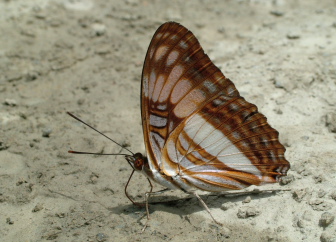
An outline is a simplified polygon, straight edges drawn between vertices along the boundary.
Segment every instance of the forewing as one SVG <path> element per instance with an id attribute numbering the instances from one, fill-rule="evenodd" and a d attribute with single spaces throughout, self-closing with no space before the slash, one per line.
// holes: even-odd
<path id="1" fill-rule="evenodd" d="M 204 52 L 195 36 L 189 30 L 177 23 L 169 22 L 164 24 L 157 30 L 152 39 L 146 55 L 142 76 L 142 117 L 144 134 L 147 153 L 151 167 L 156 169 L 161 166 L 162 156 L 162 151 L 170 135 L 181 122 L 201 107 L 206 98 L 221 92 L 229 96 L 235 96 L 239 95 L 232 82 L 225 78 L 217 67 L 213 65 L 210 59 Z"/>

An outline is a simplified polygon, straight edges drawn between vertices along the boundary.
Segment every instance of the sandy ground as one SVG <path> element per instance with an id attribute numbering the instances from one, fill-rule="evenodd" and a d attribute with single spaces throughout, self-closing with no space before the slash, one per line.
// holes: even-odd
<path id="1" fill-rule="evenodd" d="M 336 241 L 336 187 L 336 4 L 334 0 L 214 1 L 173 1 L 129 0 L 125 1 L 81 0 L 74 1 L 46 0 L 0 0 L 0 241 L 263 241 Z M 140 80 L 142 65 L 149 42 L 157 27 L 168 19 L 180 22 L 195 34 L 210 57 L 235 84 L 243 96 L 249 101 L 256 104 L 267 117 L 271 125 L 279 130 L 281 140 L 287 148 L 286 155 L 292 166 L 282 185 L 263 186 L 259 189 L 282 189 L 288 191 L 234 196 L 203 196 L 213 214 L 225 227 L 216 226 L 195 198 L 169 201 L 189 197 L 181 192 L 168 192 L 150 200 L 162 202 L 150 205 L 151 219 L 145 233 L 139 234 L 145 222 L 145 209 L 133 206 L 123 193 L 131 169 L 123 157 L 111 156 L 71 155 L 66 152 L 70 147 L 77 150 L 108 153 L 121 152 L 121 148 L 66 115 L 65 111 L 71 111 L 135 152 L 144 152 L 139 102 Z M 142 176 L 136 174 L 129 187 L 129 191 L 136 201 L 142 201 L 149 185 Z"/>

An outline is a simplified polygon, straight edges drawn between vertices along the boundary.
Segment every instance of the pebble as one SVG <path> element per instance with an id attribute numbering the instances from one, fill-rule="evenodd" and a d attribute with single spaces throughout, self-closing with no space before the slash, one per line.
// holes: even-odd
<path id="1" fill-rule="evenodd" d="M 16 100 L 12 99 L 5 99 L 4 104 L 8 106 L 15 107 L 13 106 L 17 106 L 17 104 Z"/>
<path id="2" fill-rule="evenodd" d="M 335 235 L 336 233 L 331 231 L 325 231 L 321 234 L 320 239 L 320 241 L 323 242 L 335 242 L 336 240 L 336 235 Z"/>
<path id="3" fill-rule="evenodd" d="M 336 113 L 329 113 L 325 115 L 325 124 L 327 127 L 329 131 L 329 132 L 336 133 Z"/>
<path id="4" fill-rule="evenodd" d="M 310 210 L 306 210 L 301 217 L 297 221 L 297 226 L 300 228 L 306 228 L 311 227 L 311 219 L 313 215 L 311 211 Z"/>
<path id="5" fill-rule="evenodd" d="M 51 132 L 52 134 L 52 129 L 50 128 L 44 128 L 42 131 L 42 137 L 46 137 L 46 138 L 50 137 Z"/>
<path id="6" fill-rule="evenodd" d="M 319 198 L 323 198 L 326 194 L 326 191 L 325 191 L 321 189 L 320 188 L 317 194 L 317 195 Z"/>
<path id="7" fill-rule="evenodd" d="M 282 77 L 275 77 L 271 79 L 271 80 L 275 86 L 276 88 L 280 88 L 284 89 L 288 91 L 292 90 L 296 88 L 296 84 L 293 83 L 293 81 L 289 80 L 290 79 L 284 76 L 280 76 Z"/>
<path id="8" fill-rule="evenodd" d="M 28 72 L 25 76 L 25 80 L 29 82 L 32 81 L 36 80 L 38 78 L 39 74 L 39 73 L 35 71 L 32 71 Z"/>
<path id="9" fill-rule="evenodd" d="M 295 201 L 300 202 L 301 202 L 306 194 L 306 190 L 304 189 L 297 189 L 299 190 L 295 190 L 293 193 L 293 197 Z"/>
<path id="10" fill-rule="evenodd" d="M 237 215 L 238 218 L 246 219 L 245 218 L 258 216 L 260 213 L 261 212 L 256 209 L 257 208 L 251 207 L 246 207 L 239 209 Z"/>
<path id="11" fill-rule="evenodd" d="M 292 40 L 297 39 L 299 39 L 301 37 L 300 34 L 296 33 L 288 33 L 286 36 L 287 38 Z"/>
<path id="12" fill-rule="evenodd" d="M 36 36 L 36 35 L 32 29 L 23 29 L 25 30 L 21 30 L 20 34 L 24 36 L 30 37 L 31 38 L 35 38 Z"/>
<path id="13" fill-rule="evenodd" d="M 77 100 L 77 104 L 80 105 L 82 105 L 85 101 L 85 99 L 81 98 Z"/>
<path id="14" fill-rule="evenodd" d="M 106 241 L 108 238 L 108 236 L 106 234 L 102 233 L 98 233 L 96 236 L 97 241 L 100 242 Z"/>
<path id="15" fill-rule="evenodd" d="M 250 196 L 248 196 L 241 202 L 244 203 L 250 203 L 251 201 L 252 200 Z"/>
<path id="16" fill-rule="evenodd" d="M 98 23 L 95 23 L 91 25 L 91 28 L 93 32 L 93 35 L 97 36 L 101 36 L 105 34 L 106 32 L 106 26 L 102 24 Z"/>
<path id="17" fill-rule="evenodd" d="M 336 190 L 335 190 L 331 192 L 330 196 L 332 199 L 336 201 Z"/>
<path id="18" fill-rule="evenodd" d="M 225 203 L 221 205 L 221 209 L 225 211 L 233 207 L 235 205 L 231 202 L 225 202 Z"/>
<path id="19" fill-rule="evenodd" d="M 325 228 L 326 227 L 330 225 L 334 220 L 335 216 L 328 212 L 324 212 L 321 216 L 320 221 L 319 219 L 319 224 L 320 226 Z"/>
<path id="20" fill-rule="evenodd" d="M 9 144 L 6 143 L 2 141 L 0 141 L 0 151 L 3 150 L 5 150 L 9 148 L 10 147 Z"/>
<path id="21" fill-rule="evenodd" d="M 6 218 L 6 223 L 11 225 L 15 223 L 14 222 L 11 218 L 7 217 L 9 218 Z"/>
<path id="22" fill-rule="evenodd" d="M 289 175 L 281 178 L 279 183 L 281 184 L 279 185 L 286 185 L 290 183 L 294 180 L 294 176 L 293 175 Z"/>
<path id="23" fill-rule="evenodd" d="M 321 199 L 312 199 L 309 202 L 309 206 L 310 204 L 313 209 L 313 210 L 318 211 L 327 211 L 331 209 L 333 207 L 332 204 L 329 203 Z"/>
<path id="24" fill-rule="evenodd" d="M 315 183 L 319 183 L 323 182 L 324 179 L 322 175 L 317 175 L 313 177 L 313 178 L 315 182 Z"/>
<path id="25" fill-rule="evenodd" d="M 33 208 L 32 212 L 37 212 L 43 209 L 43 205 L 40 203 L 39 203 Z"/>
<path id="26" fill-rule="evenodd" d="M 274 11 L 270 11 L 270 15 L 271 14 L 275 16 L 280 17 L 284 15 L 284 12 L 276 10 L 272 10 Z"/>
<path id="27" fill-rule="evenodd" d="M 52 27 L 58 27 L 62 25 L 63 24 L 62 20 L 57 19 L 53 19 L 49 21 L 49 25 Z"/>

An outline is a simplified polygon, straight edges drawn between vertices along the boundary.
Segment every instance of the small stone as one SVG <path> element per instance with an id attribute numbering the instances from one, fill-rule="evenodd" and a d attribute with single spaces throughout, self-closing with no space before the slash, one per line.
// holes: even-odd
<path id="1" fill-rule="evenodd" d="M 98 180 L 99 177 L 100 176 L 94 173 L 92 173 L 90 177 L 91 182 L 92 184 L 96 184 Z"/>
<path id="2" fill-rule="evenodd" d="M 305 141 L 309 140 L 309 136 L 305 135 L 303 136 L 300 137 L 300 138 Z"/>
<path id="3" fill-rule="evenodd" d="M 16 182 L 16 186 L 20 186 L 20 185 L 28 183 L 25 179 L 21 178 Z"/>
<path id="4" fill-rule="evenodd" d="M 317 194 L 317 195 L 319 198 L 323 198 L 326 194 L 326 192 L 324 190 L 320 189 Z"/>
<path id="5" fill-rule="evenodd" d="M 302 215 L 300 219 L 299 217 L 296 223 L 299 228 L 306 228 L 311 227 L 311 219 L 313 215 L 312 214 L 310 210 L 306 210 Z"/>
<path id="6" fill-rule="evenodd" d="M 276 114 L 282 115 L 283 113 L 283 111 L 278 107 L 275 109 L 273 110 L 277 113 Z"/>
<path id="7" fill-rule="evenodd" d="M 336 113 L 329 113 L 325 115 L 325 124 L 329 131 L 329 132 L 336 133 Z"/>
<path id="8" fill-rule="evenodd" d="M 252 200 L 250 196 L 248 196 L 241 202 L 244 203 L 250 203 L 251 201 Z"/>
<path id="9" fill-rule="evenodd" d="M 50 240 L 54 240 L 58 238 L 58 234 L 61 232 L 51 232 L 49 233 L 48 233 L 42 236 L 43 239 Z"/>
<path id="10" fill-rule="evenodd" d="M 6 218 L 6 223 L 11 225 L 15 223 L 14 222 L 11 218 L 7 217 L 9 218 Z"/>
<path id="11" fill-rule="evenodd" d="M 60 40 L 56 40 L 54 44 L 55 47 L 62 49 L 73 49 L 74 46 L 73 43 L 69 42 L 70 41 L 66 41 L 62 39 Z"/>
<path id="12" fill-rule="evenodd" d="M 36 13 L 34 16 L 38 19 L 45 19 L 46 17 L 47 16 L 43 13 Z"/>
<path id="13" fill-rule="evenodd" d="M 96 47 L 95 52 L 96 54 L 101 55 L 106 55 L 110 53 L 111 51 L 110 46 L 104 45 Z"/>
<path id="14" fill-rule="evenodd" d="M 77 100 L 77 104 L 80 105 L 84 104 L 85 100 L 86 99 L 81 98 Z"/>
<path id="15" fill-rule="evenodd" d="M 28 72 L 25 76 L 25 80 L 29 82 L 32 81 L 36 80 L 38 78 L 39 74 L 39 73 L 35 71 L 32 71 Z"/>
<path id="16" fill-rule="evenodd" d="M 301 38 L 300 37 L 300 34 L 296 33 L 288 33 L 286 36 L 287 38 L 292 40 L 297 39 Z"/>
<path id="17" fill-rule="evenodd" d="M 2 141 L 0 141 L 0 151 L 3 150 L 5 150 L 9 148 L 10 146 L 4 142 Z"/>
<path id="18" fill-rule="evenodd" d="M 93 34 L 96 36 L 101 36 L 105 34 L 106 32 L 106 26 L 102 24 L 98 23 L 95 23 L 91 25 L 92 31 L 93 29 Z"/>
<path id="19" fill-rule="evenodd" d="M 331 192 L 330 196 L 332 199 L 336 201 L 336 190 L 335 190 Z"/>
<path id="20" fill-rule="evenodd" d="M 37 212 L 43 209 L 43 205 L 40 203 L 39 203 L 33 208 L 32 212 Z"/>
<path id="21" fill-rule="evenodd" d="M 286 185 L 290 183 L 294 180 L 294 176 L 292 175 L 286 175 L 288 176 L 281 177 L 280 182 L 279 181 L 280 185 Z"/>
<path id="22" fill-rule="evenodd" d="M 240 218 L 245 219 L 245 218 L 258 216 L 260 213 L 261 212 L 256 209 L 257 208 L 251 207 L 244 207 L 246 208 L 242 208 L 238 210 L 237 217 Z"/>
<path id="23" fill-rule="evenodd" d="M 221 205 L 221 209 L 225 211 L 233 207 L 235 205 L 231 202 L 227 202 Z"/>
<path id="24" fill-rule="evenodd" d="M 16 100 L 12 99 L 5 99 L 4 104 L 8 106 L 15 107 L 13 106 L 17 106 L 17 104 Z"/>
<path id="25" fill-rule="evenodd" d="M 284 15 L 284 12 L 276 10 L 272 10 L 274 11 L 270 11 L 270 15 L 271 14 L 275 16 L 280 17 Z"/>
<path id="26" fill-rule="evenodd" d="M 329 230 L 325 231 L 321 234 L 320 239 L 321 242 L 335 242 L 336 240 L 336 231 L 327 231 Z"/>
<path id="27" fill-rule="evenodd" d="M 52 19 L 49 21 L 49 25 L 52 27 L 58 27 L 63 24 L 62 20 L 56 19 Z"/>
<path id="28" fill-rule="evenodd" d="M 328 212 L 324 212 L 321 216 L 320 221 L 319 219 L 319 224 L 320 226 L 325 228 L 326 227 L 330 225 L 334 220 L 335 216 Z"/>
<path id="29" fill-rule="evenodd" d="M 284 89 L 288 91 L 289 90 L 293 90 L 296 86 L 296 84 L 292 82 L 294 81 L 289 80 L 289 78 L 285 76 L 276 76 L 278 77 L 271 78 L 270 81 L 274 84 L 276 88 L 280 88 Z"/>
<path id="30" fill-rule="evenodd" d="M 309 206 L 310 204 L 313 209 L 313 210 L 318 211 L 327 211 L 331 209 L 332 208 L 332 204 L 325 201 L 321 199 L 312 199 L 309 202 Z"/>
<path id="31" fill-rule="evenodd" d="M 54 215 L 60 218 L 63 218 L 67 215 L 64 213 L 57 213 Z"/>
<path id="32" fill-rule="evenodd" d="M 315 175 L 313 178 L 315 182 L 316 183 L 320 183 L 324 180 L 322 175 Z"/>
<path id="33" fill-rule="evenodd" d="M 306 194 L 306 190 L 304 189 L 297 189 L 299 190 L 295 190 L 293 193 L 293 196 L 294 200 L 298 201 L 296 202 L 301 202 Z"/>
<path id="34" fill-rule="evenodd" d="M 224 34 L 226 32 L 226 28 L 225 30 L 224 26 L 222 26 L 218 28 L 217 31 L 222 34 Z"/>
<path id="35" fill-rule="evenodd" d="M 302 219 L 299 219 L 297 222 L 297 226 L 300 228 L 308 227 L 306 221 Z"/>
<path id="36" fill-rule="evenodd" d="M 21 35 L 26 36 L 31 38 L 35 38 L 36 36 L 35 32 L 31 29 L 22 29 L 20 33 Z"/>
<path id="37" fill-rule="evenodd" d="M 106 241 L 108 238 L 108 236 L 106 234 L 102 233 L 98 233 L 96 236 L 97 241 L 100 242 Z"/>
<path id="38" fill-rule="evenodd" d="M 42 131 L 42 137 L 44 137 L 49 138 L 51 133 L 52 133 L 52 129 L 50 128 L 44 128 Z"/>

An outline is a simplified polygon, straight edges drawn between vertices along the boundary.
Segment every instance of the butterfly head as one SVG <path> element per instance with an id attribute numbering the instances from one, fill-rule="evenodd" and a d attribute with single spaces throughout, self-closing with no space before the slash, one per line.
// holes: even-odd
<path id="1" fill-rule="evenodd" d="M 138 171 L 141 171 L 146 162 L 146 158 L 140 153 L 137 153 L 133 155 L 126 155 L 125 157 L 128 162 L 133 168 L 134 169 Z"/>

